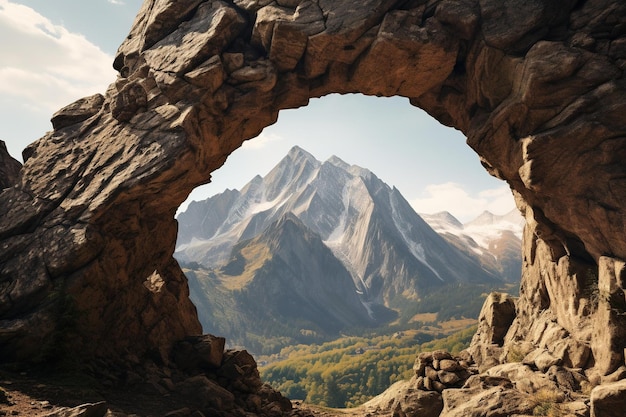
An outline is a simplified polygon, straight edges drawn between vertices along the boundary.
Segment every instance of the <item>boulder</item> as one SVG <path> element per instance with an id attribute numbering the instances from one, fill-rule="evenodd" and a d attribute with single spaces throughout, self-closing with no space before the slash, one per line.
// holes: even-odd
<path id="1" fill-rule="evenodd" d="M 500 365 L 493 367 L 486 371 L 486 375 L 494 377 L 504 378 L 510 381 L 518 391 L 528 394 L 533 394 L 543 390 L 556 392 L 562 390 L 549 377 L 548 375 L 542 372 L 533 371 L 529 366 L 519 363 L 509 363 Z"/>
<path id="2" fill-rule="evenodd" d="M 493 292 L 487 298 L 484 303 L 478 318 L 480 329 L 476 334 L 480 334 L 481 343 L 502 345 L 506 334 L 515 317 L 515 300 L 507 294 Z"/>
<path id="3" fill-rule="evenodd" d="M 67 106 L 57 111 L 52 117 L 51 122 L 54 129 L 61 129 L 84 121 L 97 114 L 103 106 L 105 99 L 101 94 L 96 94 L 88 97 L 82 98 Z"/>
<path id="4" fill-rule="evenodd" d="M 479 317 L 479 323 L 477 331 L 472 340 L 470 347 L 468 351 L 481 372 L 500 363 L 500 359 L 503 355 L 504 351 L 502 347 L 504 343 L 504 338 L 515 318 L 515 302 L 513 298 L 506 294 L 494 292 L 489 295 L 483 304 Z"/>
<path id="5" fill-rule="evenodd" d="M 221 366 L 224 351 L 225 341 L 224 337 L 217 337 L 209 334 L 200 336 L 190 336 L 179 342 L 173 348 L 172 353 L 174 362 L 180 369 L 191 372 L 206 369 L 216 369 Z"/>
<path id="6" fill-rule="evenodd" d="M 613 383 L 601 385 L 594 388 L 591 392 L 591 417 L 620 417 L 624 415 L 624 407 L 626 403 L 626 379 Z"/>
<path id="7" fill-rule="evenodd" d="M 488 388 L 477 387 L 473 388 L 451 389 L 443 391 L 443 399 L 444 407 L 439 417 L 494 417 L 507 416 L 515 414 L 528 414 L 532 415 L 534 405 L 530 397 L 512 388 L 508 388 L 504 386 L 495 386 Z"/>
<path id="8" fill-rule="evenodd" d="M 413 382 L 407 381 L 399 381 L 391 386 L 383 393 L 354 410 L 362 415 L 389 415 L 411 417 L 436 417 L 440 415 L 443 405 L 441 394 L 434 391 L 426 391 L 419 389 L 415 389 Z"/>
<path id="9" fill-rule="evenodd" d="M 422 352 L 417 356 L 413 367 L 415 374 L 412 380 L 418 389 L 441 392 L 447 388 L 461 387 L 466 379 L 476 371 L 468 362 L 459 357 L 453 357 L 448 351 L 439 350 L 432 352 Z"/>
<path id="10" fill-rule="evenodd" d="M 537 368 L 541 371 L 546 372 L 551 366 L 558 365 L 561 361 L 560 359 L 555 357 L 546 351 L 543 351 L 537 355 L 534 359 L 534 363 Z"/>
<path id="11" fill-rule="evenodd" d="M 226 410 L 232 410 L 235 405 L 235 398 L 234 394 L 222 387 L 220 385 L 203 375 L 197 375 L 183 381 L 176 385 L 176 392 L 183 396 L 188 398 L 191 403 L 197 403 L 203 409 Z"/>
<path id="12" fill-rule="evenodd" d="M 106 417 L 108 408 L 106 402 L 102 401 L 97 403 L 91 403 L 80 405 L 76 407 L 70 408 L 64 407 L 60 409 L 47 414 L 43 417 Z"/>

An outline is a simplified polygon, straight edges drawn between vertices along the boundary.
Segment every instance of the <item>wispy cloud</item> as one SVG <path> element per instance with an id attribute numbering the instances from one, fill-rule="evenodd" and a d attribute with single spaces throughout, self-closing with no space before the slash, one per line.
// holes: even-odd
<path id="1" fill-rule="evenodd" d="M 11 100 L 24 106 L 51 113 L 79 98 L 99 92 L 104 92 L 108 84 L 115 80 L 115 73 L 111 66 L 112 57 L 90 42 L 80 34 L 70 32 L 62 26 L 53 24 L 50 20 L 28 7 L 5 0 L 0 0 L 0 37 L 8 41 L 3 43 L 3 52 L 0 56 L 0 93 L 4 100 Z"/>
<path id="2" fill-rule="evenodd" d="M 283 140 L 283 137 L 272 133 L 267 133 L 266 134 L 264 130 L 260 135 L 253 139 L 249 140 L 243 143 L 242 149 L 255 150 L 265 148 Z"/>
<path id="3" fill-rule="evenodd" d="M 510 190 L 507 185 L 496 188 L 484 190 L 474 195 L 470 194 L 457 183 L 449 182 L 441 184 L 433 184 L 426 187 L 423 197 L 416 198 L 410 201 L 414 209 L 419 213 L 431 214 L 443 211 L 448 211 L 460 220 L 465 221 L 471 220 L 487 210 L 495 214 L 503 214 L 507 213 L 515 208 L 514 201 Z"/>
<path id="4" fill-rule="evenodd" d="M 120 0 L 108 0 L 108 2 L 114 5 L 125 5 L 125 2 Z"/>

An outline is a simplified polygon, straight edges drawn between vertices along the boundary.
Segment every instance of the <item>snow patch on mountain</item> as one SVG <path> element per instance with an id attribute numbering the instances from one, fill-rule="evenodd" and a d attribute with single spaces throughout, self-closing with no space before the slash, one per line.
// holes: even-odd
<path id="1" fill-rule="evenodd" d="M 492 243 L 499 240 L 502 236 L 504 232 L 512 232 L 521 242 L 524 224 L 524 220 L 518 210 L 515 209 L 510 212 L 503 215 L 496 215 L 488 211 L 486 211 L 473 220 L 463 224 L 448 212 L 442 212 L 434 214 L 419 214 L 436 232 L 442 235 L 449 234 L 458 237 L 476 245 L 469 245 L 469 247 L 475 254 L 482 255 L 489 253 L 497 259 L 497 254 L 492 253 L 492 249 L 497 249 L 497 244 Z"/>
<path id="2" fill-rule="evenodd" d="M 349 183 L 346 183 L 342 190 L 342 194 L 343 210 L 339 218 L 338 223 L 336 227 L 331 233 L 328 238 L 324 243 L 329 246 L 335 245 L 342 242 L 345 233 L 347 220 L 350 201 L 349 187 Z"/>
<path id="3" fill-rule="evenodd" d="M 290 213 L 296 216 L 306 228 L 319 237 L 352 276 L 355 288 L 364 301 L 382 303 L 387 296 L 395 297 L 405 292 L 417 294 L 420 285 L 428 286 L 451 282 L 488 281 L 495 279 L 495 275 L 472 256 L 468 257 L 465 253 L 437 234 L 418 216 L 397 190 L 391 188 L 367 169 L 348 164 L 335 156 L 322 163 L 301 148 L 295 147 L 264 177 L 256 176 L 242 190 L 216 195 L 179 215 L 179 225 L 187 234 L 178 243 L 175 256 L 184 262 L 196 262 L 214 269 L 230 261 L 233 247 L 257 236 L 277 220 Z M 451 217 L 441 224 L 462 229 L 462 225 Z"/>
<path id="4" fill-rule="evenodd" d="M 482 247 L 488 247 L 490 242 L 500 237 L 504 231 L 510 231 L 521 240 L 523 231 L 524 220 L 517 209 L 515 209 L 504 215 L 499 216 L 487 211 L 484 212 L 475 219 L 463 225 L 463 232 L 471 237 Z"/>
<path id="5" fill-rule="evenodd" d="M 399 214 L 396 199 L 394 198 L 395 194 L 390 194 L 390 204 L 392 212 L 392 218 L 397 229 L 400 233 L 404 241 L 411 252 L 415 257 L 418 260 L 429 268 L 441 282 L 445 281 L 440 275 L 437 270 L 428 263 L 423 246 L 421 244 L 414 241 L 409 236 L 412 227 L 410 223 L 406 222 Z"/>

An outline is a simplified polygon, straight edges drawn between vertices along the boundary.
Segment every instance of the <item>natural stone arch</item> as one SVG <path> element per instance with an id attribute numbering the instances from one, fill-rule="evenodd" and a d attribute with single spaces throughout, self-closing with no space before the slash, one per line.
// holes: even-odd
<path id="1" fill-rule="evenodd" d="M 53 115 L 53 131 L 24 151 L 25 162 L 18 183 L 0 193 L 0 356 L 5 360 L 30 360 L 60 349 L 70 354 L 127 363 L 147 354 L 166 362 L 173 342 L 201 331 L 184 277 L 172 256 L 176 233 L 175 211 L 195 185 L 204 184 L 232 151 L 276 121 L 279 110 L 307 105 L 309 98 L 333 92 L 405 97 L 443 123 L 461 129 L 489 172 L 508 182 L 526 219 L 523 278 L 516 319 L 505 337 L 505 348 L 523 340 L 561 352 L 574 366 L 593 367 L 605 375 L 624 363 L 624 302 L 626 245 L 626 140 L 624 70 L 626 66 L 625 5 L 618 1 L 496 0 L 365 0 L 357 8 L 351 0 L 203 1 L 146 0 L 113 65 L 121 75 L 105 94 L 82 99 Z M 476 339 L 489 343 L 489 328 L 480 328 Z M 479 362 L 483 353 L 478 343 L 473 353 Z"/>

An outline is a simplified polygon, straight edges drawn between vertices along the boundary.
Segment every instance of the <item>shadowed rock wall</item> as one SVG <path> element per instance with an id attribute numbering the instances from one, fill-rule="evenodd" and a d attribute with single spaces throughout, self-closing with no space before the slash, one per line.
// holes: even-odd
<path id="1" fill-rule="evenodd" d="M 279 110 L 307 105 L 309 99 L 335 92 L 406 97 L 444 124 L 461 129 L 489 173 L 508 182 L 526 219 L 523 277 L 515 318 L 503 341 L 505 348 L 525 340 L 571 356 L 588 349 L 575 363 L 606 374 L 624 364 L 626 260 L 626 100 L 624 74 L 626 58 L 626 4 L 616 0 L 410 0 L 406 1 L 376 0 L 277 0 L 191 1 L 146 0 L 113 63 L 120 75 L 104 94 L 82 99 L 57 112 L 52 119 L 54 130 L 24 150 L 25 161 L 18 184 L 0 193 L 0 357 L 4 360 L 30 360 L 64 352 L 121 361 L 134 361 L 147 353 L 164 360 L 174 341 L 201 331 L 184 277 L 172 256 L 176 233 L 175 211 L 193 188 L 210 180 L 210 173 L 221 166 L 232 151 L 276 121 Z"/>

